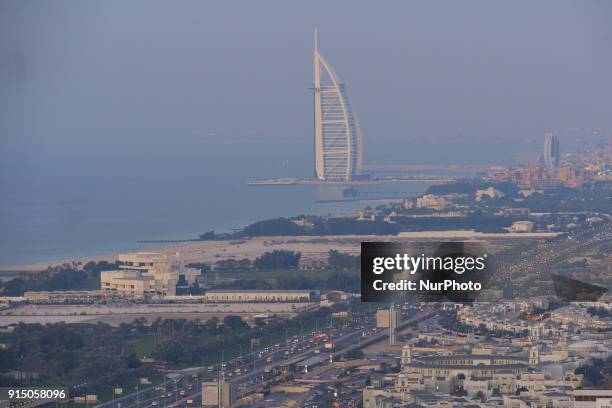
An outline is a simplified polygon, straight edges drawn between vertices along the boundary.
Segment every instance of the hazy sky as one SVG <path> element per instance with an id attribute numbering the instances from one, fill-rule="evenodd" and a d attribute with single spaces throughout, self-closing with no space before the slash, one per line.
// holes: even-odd
<path id="1" fill-rule="evenodd" d="M 229 145 L 241 150 L 236 156 L 261 153 L 263 159 L 293 162 L 300 172 L 311 166 L 312 154 L 312 31 L 319 27 L 321 52 L 331 63 L 340 77 L 350 83 L 351 93 L 365 132 L 366 162 L 406 162 L 461 161 L 501 162 L 522 153 L 528 143 L 540 146 L 543 133 L 549 129 L 568 134 L 575 128 L 612 128 L 612 3 L 604 1 L 460 1 L 304 1 L 6 1 L 0 1 L 0 162 L 1 172 L 36 172 L 37 166 L 70 161 L 103 167 L 131 160 L 134 165 L 179 158 L 194 159 L 218 153 L 230 161 Z"/>

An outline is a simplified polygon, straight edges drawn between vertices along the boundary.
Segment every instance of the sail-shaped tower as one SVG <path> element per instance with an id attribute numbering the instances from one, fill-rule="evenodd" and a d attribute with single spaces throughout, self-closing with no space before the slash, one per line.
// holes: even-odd
<path id="1" fill-rule="evenodd" d="M 358 118 L 352 106 L 348 93 L 347 84 L 341 82 L 330 64 L 323 58 L 318 49 L 318 35 L 315 29 L 314 50 L 314 117 L 315 123 L 315 171 L 317 179 L 328 181 L 350 181 L 361 172 L 363 160 L 363 143 L 362 132 Z"/>

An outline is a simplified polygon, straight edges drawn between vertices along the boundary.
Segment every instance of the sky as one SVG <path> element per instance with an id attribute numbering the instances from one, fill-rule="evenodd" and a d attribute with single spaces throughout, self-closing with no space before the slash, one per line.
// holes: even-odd
<path id="1" fill-rule="evenodd" d="M 591 128 L 612 128 L 612 3 L 603 1 L 380 1 L 313 1 L 303 2 L 269 1 L 35 1 L 3 0 L 0 4 L 0 170 L 3 184 L 14 177 L 30 180 L 43 178 L 47 172 L 72 174 L 85 167 L 99 176 L 111 167 L 127 173 L 160 165 L 180 167 L 185 160 L 221 160 L 234 163 L 239 171 L 250 172 L 248 166 L 260 166 L 263 174 L 271 162 L 291 174 L 311 175 L 313 136 L 311 83 L 313 74 L 312 51 L 313 29 L 318 26 L 320 50 L 349 88 L 364 130 L 366 163 L 500 163 L 523 160 L 541 147 L 544 131 L 555 130 L 567 147 Z"/>

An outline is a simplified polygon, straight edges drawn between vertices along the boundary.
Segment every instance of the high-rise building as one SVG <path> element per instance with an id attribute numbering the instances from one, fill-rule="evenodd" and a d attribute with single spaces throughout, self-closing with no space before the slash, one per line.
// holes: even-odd
<path id="1" fill-rule="evenodd" d="M 329 181 L 350 181 L 355 175 L 360 174 L 363 160 L 362 133 L 358 118 L 352 107 L 347 90 L 347 85 L 340 80 L 329 63 L 322 56 L 318 50 L 317 32 L 315 29 L 314 52 L 314 87 L 315 133 L 315 170 L 317 179 Z"/>
<path id="2" fill-rule="evenodd" d="M 554 172 L 558 167 L 560 163 L 560 157 L 559 142 L 557 137 L 551 132 L 547 132 L 544 136 L 544 148 L 543 157 L 545 166 L 550 172 Z"/>

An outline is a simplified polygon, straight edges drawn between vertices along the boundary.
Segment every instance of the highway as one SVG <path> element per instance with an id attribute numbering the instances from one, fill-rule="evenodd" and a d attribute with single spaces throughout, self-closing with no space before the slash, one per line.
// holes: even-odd
<path id="1" fill-rule="evenodd" d="M 199 400 L 201 393 L 200 387 L 201 382 L 215 380 L 221 370 L 221 364 L 213 365 L 211 370 L 206 367 L 197 367 L 181 370 L 182 375 L 180 380 L 176 383 L 176 390 L 174 380 L 168 380 L 154 387 L 145 388 L 138 391 L 138 397 L 136 392 L 99 404 L 95 408 L 123 408 L 172 407 L 183 406 L 188 399 Z M 260 381 L 264 372 L 288 362 L 299 361 L 317 355 L 316 349 L 323 350 L 323 343 L 312 341 L 317 333 L 309 333 L 301 340 L 296 341 L 295 337 L 288 343 L 276 348 L 270 346 L 270 351 L 256 351 L 226 362 L 224 370 L 226 382 L 231 382 L 237 386 L 246 383 Z M 332 339 L 338 347 L 345 347 L 347 343 L 361 338 L 363 331 L 373 329 L 373 320 L 367 326 L 363 325 L 361 329 L 344 328 L 340 327 L 332 330 L 329 334 L 337 337 Z M 304 350 L 291 355 L 290 359 L 284 360 L 284 353 L 293 347 Z M 237 376 L 235 374 L 238 367 L 243 374 Z M 188 373 L 197 374 L 197 378 L 193 379 Z M 179 394 L 183 391 L 184 395 Z"/>
<path id="2" fill-rule="evenodd" d="M 388 336 L 388 330 L 375 330 L 375 319 L 371 318 L 354 327 L 336 327 L 327 331 L 327 339 L 333 343 L 333 351 L 325 352 L 322 337 L 315 342 L 316 332 L 305 335 L 303 341 L 294 337 L 281 346 L 265 352 L 260 351 L 246 354 L 242 357 L 227 362 L 224 369 L 225 381 L 235 384 L 238 397 L 246 395 L 262 388 L 264 384 L 263 377 L 265 372 L 284 365 L 296 363 L 317 355 L 322 356 L 327 360 L 332 359 L 352 349 L 383 340 Z M 200 405 L 201 391 L 201 383 L 207 381 L 215 381 L 222 366 L 214 365 L 212 371 L 205 367 L 196 367 L 180 371 L 180 379 L 166 381 L 154 387 L 139 390 L 138 397 L 135 392 L 98 405 L 95 408 L 164 408 L 187 407 L 187 400 L 192 400 L 194 405 Z M 432 312 L 422 312 L 401 324 L 399 329 L 431 317 Z M 284 358 L 285 353 L 293 348 L 298 350 L 287 359 Z M 242 374 L 236 376 L 238 368 Z M 192 376 L 197 373 L 197 377 Z"/>

